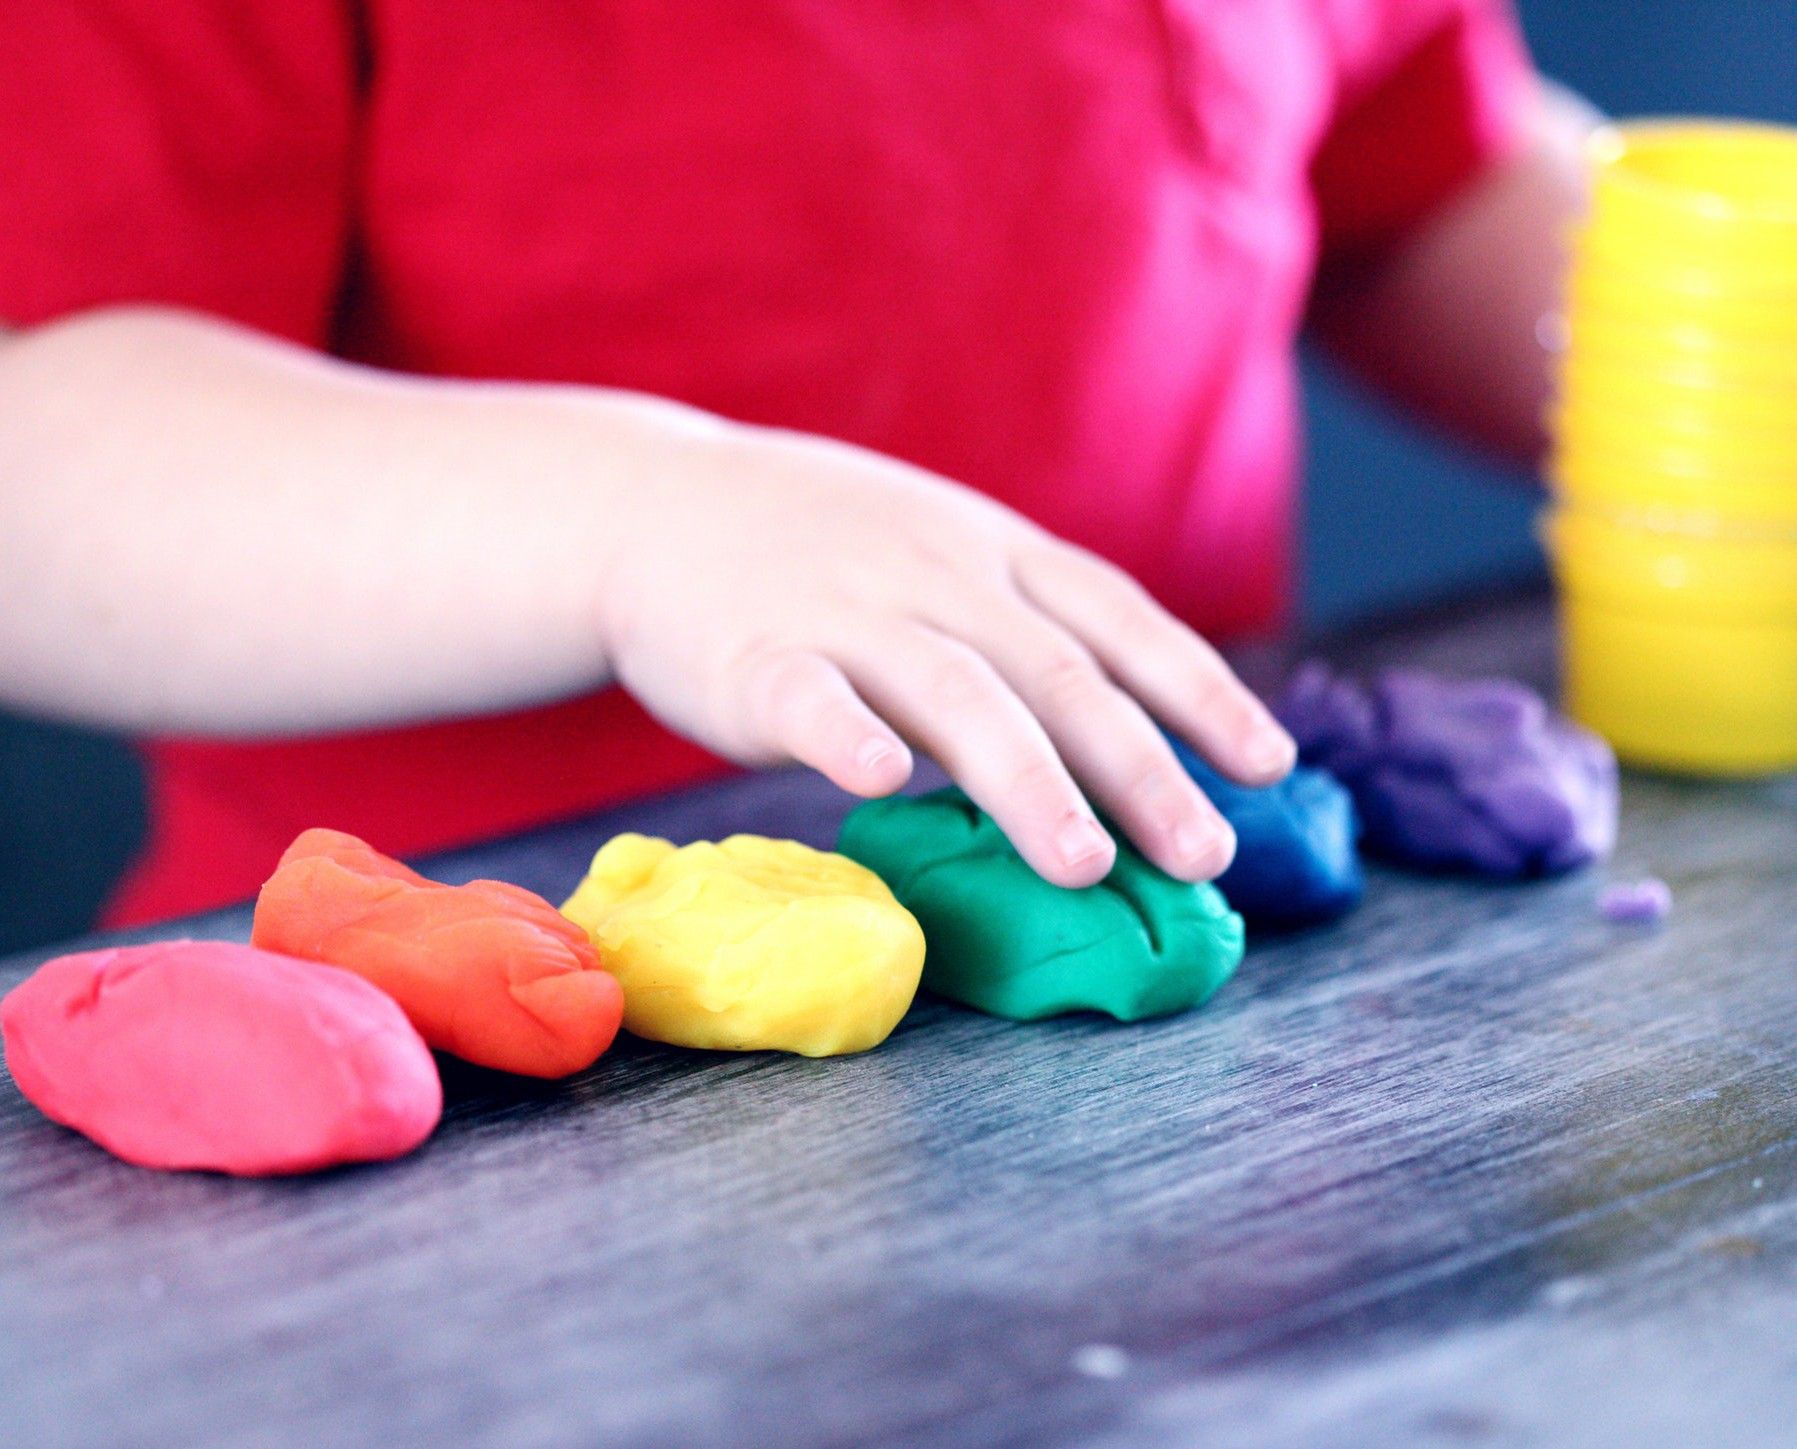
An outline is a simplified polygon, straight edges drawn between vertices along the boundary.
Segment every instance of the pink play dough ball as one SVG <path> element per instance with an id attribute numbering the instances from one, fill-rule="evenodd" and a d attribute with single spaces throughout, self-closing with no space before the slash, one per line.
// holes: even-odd
<path id="1" fill-rule="evenodd" d="M 22 1093 L 46 1114 L 131 1163 L 159 1169 L 207 1169 L 248 1176 L 299 1172 L 402 1155 L 429 1137 L 441 1114 L 442 1087 L 430 1052 L 398 1006 L 385 994 L 349 972 L 233 943 L 180 941 L 73 954 L 48 961 L 0 1002 L 0 1026 L 8 1069 Z"/>

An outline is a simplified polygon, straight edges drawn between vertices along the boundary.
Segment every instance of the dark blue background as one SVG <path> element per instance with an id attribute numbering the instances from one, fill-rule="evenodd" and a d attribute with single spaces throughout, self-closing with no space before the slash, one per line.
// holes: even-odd
<path id="1" fill-rule="evenodd" d="M 1311 411 L 1304 618 L 1313 625 L 1335 624 L 1370 610 L 1417 601 L 1540 568 L 1530 531 L 1534 505 L 1527 478 L 1511 476 L 1395 420 L 1312 362 L 1307 365 Z M 1666 112 L 1737 114 L 1797 122 L 1797 0 L 1519 0 L 1541 68 L 1580 90 L 1611 114 Z M 0 952 L 72 934 L 87 925 L 110 883 L 141 839 L 145 814 L 141 780 L 126 747 L 102 737 L 0 719 Z"/>

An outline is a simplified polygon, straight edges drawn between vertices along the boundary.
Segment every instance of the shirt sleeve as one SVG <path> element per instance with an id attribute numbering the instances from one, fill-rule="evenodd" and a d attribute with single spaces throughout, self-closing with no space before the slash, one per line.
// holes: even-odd
<path id="1" fill-rule="evenodd" d="M 327 338 L 344 270 L 349 224 L 356 60 L 355 37 L 338 0 L 52 0 L 9 7 L 0 39 L 0 320 L 24 326 L 104 303 L 153 302 L 206 310 L 291 339 L 318 345 Z"/>
<path id="2" fill-rule="evenodd" d="M 1402 234 L 1488 166 L 1504 158 L 1521 138 L 1523 117 L 1534 91 L 1534 68 L 1507 0 L 1362 0 L 1337 6 L 1354 19 L 1338 26 L 1338 89 L 1334 118 L 1313 163 L 1312 178 L 1326 250 L 1359 250 L 1378 246 Z"/>

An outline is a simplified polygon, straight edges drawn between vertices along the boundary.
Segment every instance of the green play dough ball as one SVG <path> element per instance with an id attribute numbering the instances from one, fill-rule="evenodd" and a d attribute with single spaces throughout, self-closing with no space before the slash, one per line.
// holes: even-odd
<path id="1" fill-rule="evenodd" d="M 1177 1012 L 1202 1004 L 1228 979 L 1243 956 L 1244 924 L 1215 888 L 1175 881 L 1121 842 L 1115 868 L 1101 884 L 1079 891 L 1048 884 L 1021 858 L 994 822 L 956 788 L 917 797 L 895 797 L 863 803 L 848 816 L 837 849 L 880 875 L 923 926 L 926 942 L 923 985 L 943 996 L 998 1016 L 1025 1021 L 1090 1009 L 1128 1022 Z"/>

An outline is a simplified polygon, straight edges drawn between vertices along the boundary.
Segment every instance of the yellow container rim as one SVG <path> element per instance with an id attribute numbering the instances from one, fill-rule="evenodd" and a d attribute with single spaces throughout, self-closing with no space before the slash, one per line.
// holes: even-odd
<path id="1" fill-rule="evenodd" d="M 1589 143 L 1596 169 L 1595 192 L 1597 207 L 1610 195 L 1629 203 L 1642 203 L 1669 218 L 1797 230 L 1797 128 L 1767 122 L 1693 116 L 1639 120 L 1600 127 Z"/>

